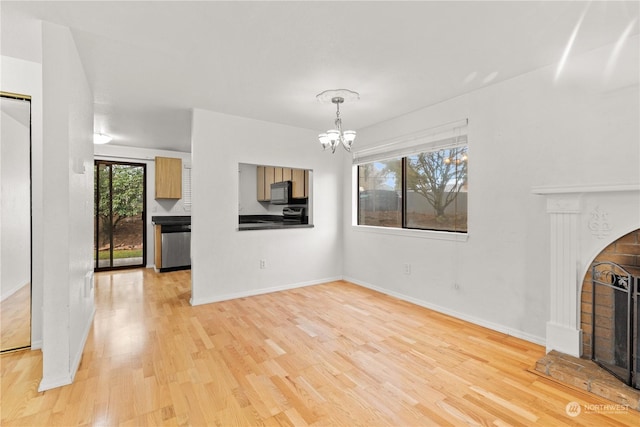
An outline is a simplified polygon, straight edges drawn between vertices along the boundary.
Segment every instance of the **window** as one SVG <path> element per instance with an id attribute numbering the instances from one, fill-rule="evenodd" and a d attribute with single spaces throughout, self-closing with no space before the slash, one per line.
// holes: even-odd
<path id="1" fill-rule="evenodd" d="M 385 145 L 385 149 L 378 149 L 372 153 L 359 153 L 354 156 L 354 162 L 357 166 L 358 191 L 357 224 L 362 225 L 467 233 L 467 222 L 468 148 L 466 134 L 462 135 L 459 128 L 454 130 L 451 134 L 428 139 L 418 138 L 418 143 L 409 144 L 405 142 Z"/>
<path id="2" fill-rule="evenodd" d="M 183 166 L 182 182 L 183 186 L 182 191 L 182 201 L 185 212 L 190 212 L 192 203 L 191 190 L 191 164 L 186 162 L 185 162 Z"/>
<path id="3" fill-rule="evenodd" d="M 358 166 L 358 186 L 359 190 L 358 213 L 358 224 L 391 227 L 402 227 L 402 215 L 401 196 L 402 178 L 400 172 L 402 168 L 401 158 L 369 163 Z"/>

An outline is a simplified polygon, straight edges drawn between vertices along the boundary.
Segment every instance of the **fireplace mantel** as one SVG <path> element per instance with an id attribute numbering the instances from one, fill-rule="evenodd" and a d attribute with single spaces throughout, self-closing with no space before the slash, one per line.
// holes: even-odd
<path id="1" fill-rule="evenodd" d="M 546 210 L 550 217 L 550 262 L 549 266 L 550 304 L 549 318 L 546 328 L 546 352 L 553 350 L 579 357 L 582 350 L 580 324 L 580 288 L 585 274 L 594 257 L 612 241 L 640 227 L 640 184 L 614 184 L 583 186 L 563 186 L 533 187 L 532 194 L 546 196 Z"/>

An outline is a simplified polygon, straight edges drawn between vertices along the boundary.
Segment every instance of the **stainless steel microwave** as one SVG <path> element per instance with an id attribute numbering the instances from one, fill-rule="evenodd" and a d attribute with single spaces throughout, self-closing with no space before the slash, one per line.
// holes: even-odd
<path id="1" fill-rule="evenodd" d="M 282 182 L 274 183 L 270 185 L 271 191 L 271 195 L 270 204 L 290 204 L 292 197 L 292 181 L 284 181 Z"/>

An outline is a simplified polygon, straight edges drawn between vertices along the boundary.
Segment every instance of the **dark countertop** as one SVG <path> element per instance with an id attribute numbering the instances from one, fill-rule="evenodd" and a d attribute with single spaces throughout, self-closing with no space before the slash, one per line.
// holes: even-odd
<path id="1" fill-rule="evenodd" d="M 300 221 L 285 221 L 281 215 L 239 215 L 238 231 L 251 230 L 279 229 L 300 228 L 313 228 L 313 224 L 308 224 L 308 218 L 306 217 Z"/>
<path id="2" fill-rule="evenodd" d="M 238 225 L 238 231 L 253 230 L 281 229 L 306 228 L 314 228 L 313 224 L 309 224 L 293 223 L 273 222 L 275 223 L 243 223 Z"/>
<path id="3" fill-rule="evenodd" d="M 191 216 L 152 216 L 152 223 L 156 225 L 191 225 Z"/>

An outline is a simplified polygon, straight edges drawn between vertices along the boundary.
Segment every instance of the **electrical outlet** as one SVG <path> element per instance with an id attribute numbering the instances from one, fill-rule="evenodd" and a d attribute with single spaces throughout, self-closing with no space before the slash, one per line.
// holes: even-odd
<path id="1" fill-rule="evenodd" d="M 411 273 L 411 264 L 409 263 L 405 263 L 403 266 L 403 271 L 405 275 L 410 275 Z"/>
<path id="2" fill-rule="evenodd" d="M 260 269 L 266 269 L 266 261 L 265 259 L 261 259 L 259 263 Z"/>

